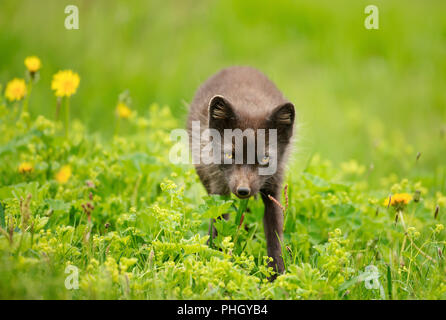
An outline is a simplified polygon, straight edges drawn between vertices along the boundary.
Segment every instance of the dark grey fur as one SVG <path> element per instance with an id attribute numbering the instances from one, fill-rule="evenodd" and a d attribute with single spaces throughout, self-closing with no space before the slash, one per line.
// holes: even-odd
<path id="1" fill-rule="evenodd" d="M 261 129 L 278 129 L 278 139 L 277 170 L 275 174 L 268 176 L 259 176 L 257 170 L 259 163 L 253 164 L 208 165 L 200 164 L 196 165 L 196 170 L 208 193 L 213 194 L 228 195 L 232 192 L 237 195 L 240 186 L 247 187 L 250 191 L 249 196 L 260 193 L 264 203 L 264 226 L 267 243 L 268 256 L 272 257 L 273 261 L 270 265 L 278 272 L 282 273 L 284 269 L 280 242 L 283 237 L 283 215 L 280 208 L 269 199 L 268 194 L 280 201 L 285 164 L 291 148 L 295 115 L 294 106 L 282 94 L 274 84 L 262 72 L 250 67 L 236 66 L 224 69 L 211 77 L 200 86 L 191 104 L 188 120 L 188 130 L 191 135 L 191 121 L 200 121 L 201 132 L 207 128 L 213 128 L 218 130 L 239 128 L 243 130 L 250 128 L 254 130 Z M 212 236 L 216 234 L 213 229 Z"/>

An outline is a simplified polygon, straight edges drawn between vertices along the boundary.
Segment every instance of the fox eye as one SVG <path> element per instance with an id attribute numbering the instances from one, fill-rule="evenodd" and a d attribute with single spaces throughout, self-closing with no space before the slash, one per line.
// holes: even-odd
<path id="1" fill-rule="evenodd" d="M 224 158 L 230 159 L 234 158 L 233 157 L 232 153 L 228 152 L 225 152 L 224 156 L 226 157 Z"/>
<path id="2" fill-rule="evenodd" d="M 262 157 L 260 161 L 260 164 L 265 165 L 267 165 L 269 163 L 270 159 L 270 157 L 266 155 Z"/>

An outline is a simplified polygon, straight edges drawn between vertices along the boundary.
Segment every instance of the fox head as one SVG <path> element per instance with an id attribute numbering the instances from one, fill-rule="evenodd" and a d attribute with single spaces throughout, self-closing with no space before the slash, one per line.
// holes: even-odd
<path id="1" fill-rule="evenodd" d="M 247 198 L 263 190 L 267 190 L 269 185 L 280 183 L 281 176 L 289 144 L 292 137 L 295 118 L 295 110 L 292 103 L 286 102 L 276 106 L 260 107 L 233 105 L 225 97 L 218 95 L 210 99 L 208 114 L 209 128 L 219 133 L 222 138 L 218 143 L 213 140 L 216 151 L 219 155 L 220 160 L 218 167 L 225 178 L 231 192 L 240 198 Z"/>

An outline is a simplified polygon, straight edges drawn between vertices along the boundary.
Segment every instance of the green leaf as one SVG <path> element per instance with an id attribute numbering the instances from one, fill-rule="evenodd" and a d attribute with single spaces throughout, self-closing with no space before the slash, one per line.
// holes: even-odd
<path id="1" fill-rule="evenodd" d="M 239 202 L 239 206 L 237 210 L 236 221 L 236 226 L 238 227 L 240 224 L 241 219 L 242 215 L 246 210 L 248 203 L 249 199 L 241 199 Z"/>
<path id="2" fill-rule="evenodd" d="M 17 152 L 17 149 L 23 148 L 27 146 L 34 137 L 39 137 L 43 134 L 39 131 L 40 130 L 34 129 L 23 135 L 15 137 L 6 144 L 2 146 L 0 146 L 0 155 Z"/>
<path id="3" fill-rule="evenodd" d="M 46 199 L 45 202 L 46 203 L 48 204 L 49 208 L 56 212 L 56 211 L 65 212 L 70 208 L 70 204 L 66 203 L 62 200 L 57 199 Z"/>
<path id="4" fill-rule="evenodd" d="M 5 228 L 6 228 L 5 217 L 3 205 L 0 201 L 0 227 Z"/>
<path id="5" fill-rule="evenodd" d="M 391 300 L 393 299 L 392 286 L 392 279 L 391 270 L 389 265 L 387 265 L 387 285 L 389 300 Z"/>
<path id="6" fill-rule="evenodd" d="M 216 219 L 220 217 L 225 213 L 229 213 L 233 202 L 232 200 L 225 200 L 229 198 L 225 196 L 212 195 L 203 198 L 206 203 L 200 206 L 200 211 L 205 218 L 209 218 Z"/>
<path id="7" fill-rule="evenodd" d="M 218 235 L 223 237 L 230 236 L 234 235 L 236 231 L 236 225 L 224 219 L 219 219 L 214 222 L 214 226 L 216 229 L 218 233 Z"/>
<path id="8" fill-rule="evenodd" d="M 36 231 L 38 231 L 44 227 L 45 227 L 45 226 L 48 222 L 49 218 L 47 217 L 39 217 L 37 221 L 36 219 L 36 223 L 34 229 Z"/>

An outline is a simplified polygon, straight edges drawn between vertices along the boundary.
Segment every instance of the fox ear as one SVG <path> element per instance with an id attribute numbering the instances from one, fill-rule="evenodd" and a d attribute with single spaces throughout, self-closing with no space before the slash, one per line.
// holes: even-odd
<path id="1" fill-rule="evenodd" d="M 281 135 L 285 134 L 287 138 L 291 137 L 293 129 L 293 125 L 295 120 L 295 109 L 293 103 L 287 102 L 275 108 L 269 118 L 270 127 L 278 129 L 278 134 Z"/>
<path id="2" fill-rule="evenodd" d="M 235 115 L 230 104 L 223 96 L 217 95 L 210 100 L 209 107 L 209 128 L 220 129 L 232 128 L 233 124 L 231 121 L 235 119 Z"/>
<path id="3" fill-rule="evenodd" d="M 287 102 L 275 108 L 270 117 L 270 121 L 272 121 L 276 123 L 276 125 L 283 126 L 292 126 L 294 122 L 295 115 L 295 111 L 293 103 Z"/>

